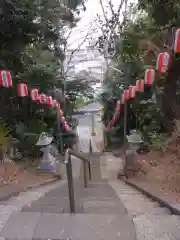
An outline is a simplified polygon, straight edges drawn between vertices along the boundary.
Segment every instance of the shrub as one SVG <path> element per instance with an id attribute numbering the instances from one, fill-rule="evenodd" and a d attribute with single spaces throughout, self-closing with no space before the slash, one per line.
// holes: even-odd
<path id="1" fill-rule="evenodd" d="M 150 141 L 150 145 L 149 147 L 151 150 L 163 152 L 166 150 L 166 146 L 167 134 L 160 133 L 154 132 L 150 133 L 148 135 Z"/>

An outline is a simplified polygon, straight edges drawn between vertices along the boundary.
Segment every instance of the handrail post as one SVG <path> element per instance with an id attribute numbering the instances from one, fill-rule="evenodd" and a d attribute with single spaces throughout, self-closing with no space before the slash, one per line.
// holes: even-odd
<path id="1" fill-rule="evenodd" d="M 68 157 L 68 161 L 66 163 L 67 178 L 68 182 L 69 197 L 70 211 L 71 213 L 75 213 L 75 206 L 74 191 L 73 182 L 72 167 L 71 157 L 70 153 L 68 153 L 68 149 L 66 153 L 69 155 L 67 156 L 66 154 L 66 157 Z"/>
<path id="2" fill-rule="evenodd" d="M 91 167 L 90 162 L 88 162 L 88 166 L 89 174 L 89 180 L 91 180 Z"/>
<path id="3" fill-rule="evenodd" d="M 91 162 L 92 149 L 91 138 L 89 141 L 89 159 L 88 163 L 89 177 L 90 181 L 91 179 L 91 165 L 90 160 Z"/>
<path id="4" fill-rule="evenodd" d="M 87 179 L 86 166 L 86 161 L 83 161 L 84 171 L 84 187 L 87 188 Z"/>

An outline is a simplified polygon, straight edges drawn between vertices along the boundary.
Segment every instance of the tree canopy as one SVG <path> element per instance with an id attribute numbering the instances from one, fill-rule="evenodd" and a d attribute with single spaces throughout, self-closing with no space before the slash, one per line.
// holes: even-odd
<path id="1" fill-rule="evenodd" d="M 56 112 L 47 106 L 32 102 L 29 97 L 21 98 L 17 96 L 16 83 L 23 82 L 27 84 L 29 89 L 34 88 L 39 88 L 40 92 L 51 95 L 60 102 L 62 107 L 64 102 L 63 91 L 64 81 L 66 81 L 63 70 L 63 65 L 67 44 L 66 32 L 70 30 L 78 22 L 77 16 L 81 10 L 85 10 L 84 0 L 63 1 L 61 0 L 2 0 L 0 3 L 0 55 L 0 70 L 10 70 L 13 81 L 13 88 L 8 89 L 0 88 L 0 101 L 1 109 L 0 118 L 10 127 L 12 136 L 17 136 L 15 126 L 25 124 L 28 132 L 29 121 L 33 122 L 40 121 L 39 124 L 46 126 L 46 130 L 52 128 L 56 120 Z M 76 96 L 76 93 L 83 93 L 85 87 L 89 86 L 81 81 L 74 81 L 72 84 L 68 83 L 66 91 L 66 107 L 71 104 L 69 100 L 70 96 Z M 33 130 L 35 132 L 36 123 Z"/>
<path id="2" fill-rule="evenodd" d="M 155 68 L 158 54 L 165 51 L 169 52 L 171 56 L 171 62 L 167 74 L 157 74 L 155 83 L 152 88 L 146 87 L 144 93 L 138 93 L 136 100 L 128 100 L 128 131 L 134 128 L 138 128 L 143 134 L 146 139 L 153 133 L 163 134 L 164 133 L 171 134 L 173 127 L 174 120 L 180 117 L 179 87 L 180 71 L 178 67 L 179 65 L 179 54 L 174 54 L 173 49 L 174 39 L 176 30 L 180 25 L 180 5 L 178 1 L 163 1 L 139 0 L 138 4 L 134 7 L 128 10 L 136 13 L 132 15 L 127 13 L 126 21 L 119 23 L 120 32 L 116 31 L 116 45 L 115 54 L 111 60 L 111 65 L 113 65 L 124 73 L 122 77 L 117 71 L 108 69 L 104 79 L 104 87 L 105 91 L 102 95 L 102 100 L 105 106 L 104 122 L 108 122 L 111 118 L 114 111 L 116 102 L 120 97 L 121 90 L 131 84 L 134 85 L 137 79 L 144 79 L 144 73 L 147 68 L 151 66 Z M 121 125 L 121 129 L 123 129 L 123 105 L 122 107 L 120 116 L 115 125 Z M 113 100 L 111 97 L 107 98 L 105 96 L 114 96 Z"/>

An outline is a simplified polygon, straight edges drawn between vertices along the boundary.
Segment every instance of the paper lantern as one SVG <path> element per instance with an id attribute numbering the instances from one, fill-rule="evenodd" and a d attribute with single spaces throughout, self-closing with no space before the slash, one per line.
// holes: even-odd
<path id="1" fill-rule="evenodd" d="M 124 104 L 126 100 L 130 99 L 129 98 L 129 90 L 124 90 L 121 96 L 121 103 Z"/>
<path id="2" fill-rule="evenodd" d="M 174 48 L 174 52 L 176 53 L 180 53 L 180 29 L 177 29 L 175 33 Z"/>
<path id="3" fill-rule="evenodd" d="M 125 89 L 127 90 L 124 90 L 124 100 L 128 100 L 129 98 L 129 90 Z"/>
<path id="4" fill-rule="evenodd" d="M 28 96 L 28 89 L 27 85 L 23 83 L 19 83 L 18 85 L 17 83 L 17 92 L 19 97 L 24 97 Z"/>
<path id="5" fill-rule="evenodd" d="M 165 73 L 167 70 L 169 66 L 170 62 L 170 54 L 167 52 L 162 52 L 164 53 L 160 53 L 158 56 L 156 64 L 156 69 L 158 72 Z"/>
<path id="6" fill-rule="evenodd" d="M 120 113 L 121 103 L 121 101 L 119 99 L 116 104 L 116 111 L 115 109 L 116 113 Z"/>
<path id="7" fill-rule="evenodd" d="M 40 94 L 39 96 L 39 100 L 41 104 L 46 104 L 47 98 L 45 94 Z"/>
<path id="8" fill-rule="evenodd" d="M 3 70 L 1 71 L 0 72 L 0 85 L 2 85 L 4 87 L 8 88 L 12 86 L 12 80 L 11 73 L 8 71 Z"/>
<path id="9" fill-rule="evenodd" d="M 46 103 L 51 106 L 52 106 L 52 101 L 53 101 L 51 96 L 47 96 L 47 102 Z"/>
<path id="10" fill-rule="evenodd" d="M 110 123 L 110 127 L 114 125 L 116 121 L 116 116 L 114 114 Z"/>
<path id="11" fill-rule="evenodd" d="M 136 83 L 136 91 L 143 92 L 144 90 L 144 81 L 142 80 L 137 80 Z"/>
<path id="12" fill-rule="evenodd" d="M 155 70 L 151 68 L 147 69 L 146 68 L 145 74 L 144 83 L 148 85 L 152 85 L 154 83 L 155 79 Z"/>
<path id="13" fill-rule="evenodd" d="M 64 129 L 67 131 L 71 131 L 71 129 L 68 124 L 66 120 L 64 122 Z"/>
<path id="14" fill-rule="evenodd" d="M 38 101 L 39 99 L 39 90 L 37 89 L 31 89 L 30 91 L 31 99 L 34 101 Z"/>
<path id="15" fill-rule="evenodd" d="M 60 120 L 62 117 L 62 113 L 60 104 L 57 104 L 57 118 Z"/>
<path id="16" fill-rule="evenodd" d="M 136 94 L 136 86 L 131 86 L 130 84 L 129 89 L 129 96 L 130 98 L 134 98 Z"/>
<path id="17" fill-rule="evenodd" d="M 57 103 L 57 101 L 56 100 L 52 100 L 52 107 L 56 107 Z"/>

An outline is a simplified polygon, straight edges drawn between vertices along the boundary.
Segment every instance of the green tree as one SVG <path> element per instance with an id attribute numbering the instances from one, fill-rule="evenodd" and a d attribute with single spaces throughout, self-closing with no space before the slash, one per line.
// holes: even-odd
<path id="1" fill-rule="evenodd" d="M 1 20 L 0 25 L 1 29 L 0 36 L 0 69 L 8 69 L 11 71 L 13 79 L 13 88 L 10 89 L 0 88 L 0 101 L 1 109 L 0 118 L 4 120 L 11 128 L 12 133 L 15 134 L 15 125 L 22 122 L 26 122 L 30 120 L 42 120 L 47 123 L 47 128 L 52 127 L 52 123 L 56 120 L 56 113 L 47 106 L 32 102 L 29 97 L 23 98 L 17 97 L 16 83 L 20 81 L 27 83 L 29 88 L 34 88 L 38 87 L 40 91 L 49 94 L 51 93 L 56 99 L 56 95 L 54 89 L 61 89 L 63 84 L 63 78 L 60 70 L 62 66 L 65 55 L 66 40 L 65 35 L 68 26 L 72 27 L 77 21 L 73 13 L 74 11 L 78 12 L 84 5 L 84 1 L 80 0 L 72 1 L 50 0 L 42 0 L 38 1 L 34 0 L 2 0 L 0 4 L 0 12 Z M 63 99 L 57 98 L 58 102 Z"/>
<path id="2" fill-rule="evenodd" d="M 123 70 L 122 64 L 131 62 L 132 66 L 131 73 L 135 80 L 144 78 L 144 70 L 149 66 L 155 67 L 157 57 L 159 52 L 166 51 L 172 53 L 174 34 L 179 24 L 179 8 L 180 6 L 178 2 L 167 1 L 166 3 L 163 1 L 157 1 L 157 4 L 153 1 L 140 0 L 138 6 L 139 8 L 134 19 L 127 19 L 126 23 L 121 28 L 121 33 L 118 38 L 116 36 L 116 53 L 112 60 L 112 63 L 115 67 Z M 179 65 L 179 55 L 175 55 L 171 54 L 171 64 L 169 67 L 167 74 L 157 74 L 155 85 L 150 89 L 146 87 L 145 92 L 138 94 L 137 99 L 129 102 L 129 113 L 131 114 L 132 122 L 129 117 L 129 122 L 130 128 L 139 127 L 146 137 L 147 133 L 153 131 L 160 133 L 165 132 L 171 133 L 172 129 L 172 121 L 180 116 L 179 99 L 179 83 L 180 71 L 178 67 Z M 108 91 L 104 93 L 107 97 L 107 93 L 112 96 L 116 96 L 116 91 L 112 92 L 113 86 L 118 90 L 117 85 L 124 85 L 124 80 L 112 71 L 108 71 L 108 78 L 104 78 L 104 85 Z M 123 108 L 122 110 L 122 114 L 117 121 L 122 123 Z M 129 82 L 132 83 L 132 81 L 128 80 L 127 75 L 125 75 L 125 82 Z M 112 105 L 112 112 L 114 112 L 116 100 Z M 106 116 L 109 114 L 106 110 Z M 135 74 L 133 69 L 136 69 Z M 137 123 L 134 126 L 133 122 Z"/>

